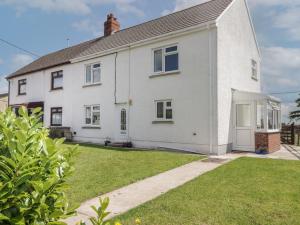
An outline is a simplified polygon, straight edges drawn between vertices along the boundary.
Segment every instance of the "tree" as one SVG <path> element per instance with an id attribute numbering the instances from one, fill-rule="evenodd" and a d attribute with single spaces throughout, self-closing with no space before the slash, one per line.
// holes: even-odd
<path id="1" fill-rule="evenodd" d="M 296 110 L 290 113 L 290 119 L 292 120 L 296 120 L 296 121 L 300 120 L 300 109 L 298 110 Z M 300 98 L 298 98 L 295 102 L 297 103 L 297 107 L 300 108 Z"/>

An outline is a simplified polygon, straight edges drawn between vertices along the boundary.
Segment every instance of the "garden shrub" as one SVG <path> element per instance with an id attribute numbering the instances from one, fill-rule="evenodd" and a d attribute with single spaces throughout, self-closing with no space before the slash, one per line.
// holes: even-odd
<path id="1" fill-rule="evenodd" d="M 28 115 L 26 108 L 22 107 L 19 110 L 19 118 L 9 109 L 5 112 L 0 114 L 0 224 L 7 225 L 31 225 L 62 224 L 58 220 L 65 218 L 68 214 L 68 205 L 64 191 L 66 187 L 66 179 L 70 174 L 72 170 L 70 163 L 70 159 L 75 149 L 63 145 L 63 139 L 52 140 L 48 136 L 48 131 L 39 120 L 42 114 L 40 109 L 33 110 L 32 114 Z"/>

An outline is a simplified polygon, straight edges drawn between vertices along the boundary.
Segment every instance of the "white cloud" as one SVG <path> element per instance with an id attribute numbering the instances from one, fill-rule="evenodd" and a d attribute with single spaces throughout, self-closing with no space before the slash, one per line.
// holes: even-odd
<path id="1" fill-rule="evenodd" d="M 103 5 L 114 4 L 117 9 L 122 12 L 127 13 L 134 13 L 135 15 L 142 16 L 144 15 L 143 11 L 137 8 L 134 4 L 137 0 L 0 0 L 0 4 L 4 4 L 13 6 L 17 10 L 17 14 L 21 14 L 28 9 L 37 9 L 42 10 L 48 12 L 61 12 L 77 14 L 85 15 L 91 13 L 92 9 L 95 5 Z"/>
<path id="2" fill-rule="evenodd" d="M 13 56 L 12 61 L 12 69 L 15 70 L 19 69 L 24 66 L 32 62 L 33 60 L 34 59 L 30 56 L 25 54 L 17 54 Z"/>
<path id="3" fill-rule="evenodd" d="M 162 13 L 162 15 L 166 15 L 171 13 L 185 9 L 195 5 L 203 3 L 209 1 L 207 0 L 176 0 L 175 3 L 174 8 L 171 10 L 164 10 Z"/>
<path id="4" fill-rule="evenodd" d="M 92 33 L 95 36 L 101 36 L 103 33 L 103 23 L 93 21 L 89 19 L 85 19 L 77 22 L 74 22 L 72 25 L 75 29 L 79 31 Z"/>
<path id="5" fill-rule="evenodd" d="M 4 76 L 0 76 L 0 93 L 7 93 L 8 91 L 8 85 L 7 81 Z"/>

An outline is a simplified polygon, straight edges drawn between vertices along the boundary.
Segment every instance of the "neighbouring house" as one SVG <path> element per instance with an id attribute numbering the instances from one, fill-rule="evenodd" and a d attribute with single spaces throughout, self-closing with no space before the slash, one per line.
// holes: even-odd
<path id="1" fill-rule="evenodd" d="M 6 110 L 8 106 L 8 93 L 1 93 L 0 96 L 0 112 L 2 112 Z"/>
<path id="2" fill-rule="evenodd" d="M 9 84 L 10 105 L 16 109 L 23 104 L 29 108 L 42 107 L 44 111 L 44 125 L 51 128 L 70 130 L 75 141 L 99 143 L 109 141 L 117 143 L 131 142 L 135 147 L 178 149 L 200 153 L 223 154 L 232 150 L 249 151 L 261 150 L 274 151 L 280 147 L 280 100 L 261 93 L 260 53 L 246 0 L 214 0 L 138 25 L 121 30 L 119 21 L 111 14 L 107 15 L 107 20 L 104 25 L 104 36 L 44 56 L 7 77 Z"/>

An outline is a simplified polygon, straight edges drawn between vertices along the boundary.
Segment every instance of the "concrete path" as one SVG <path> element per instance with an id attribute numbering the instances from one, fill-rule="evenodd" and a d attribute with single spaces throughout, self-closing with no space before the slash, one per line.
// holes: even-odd
<path id="1" fill-rule="evenodd" d="M 193 162 L 163 173 L 157 175 L 138 182 L 101 196 L 101 198 L 108 197 L 110 198 L 110 205 L 108 209 L 111 213 L 109 219 L 123 213 L 155 198 L 196 178 L 197 177 L 222 165 L 238 157 L 234 155 L 231 159 L 229 156 L 226 160 L 211 159 Z M 88 218 L 95 216 L 94 212 L 92 211 L 91 206 L 99 206 L 99 202 L 98 198 L 94 198 L 83 203 L 77 210 L 78 215 L 67 219 L 68 220 L 63 221 L 70 225 L 74 225 L 81 220 L 88 222 Z"/>

